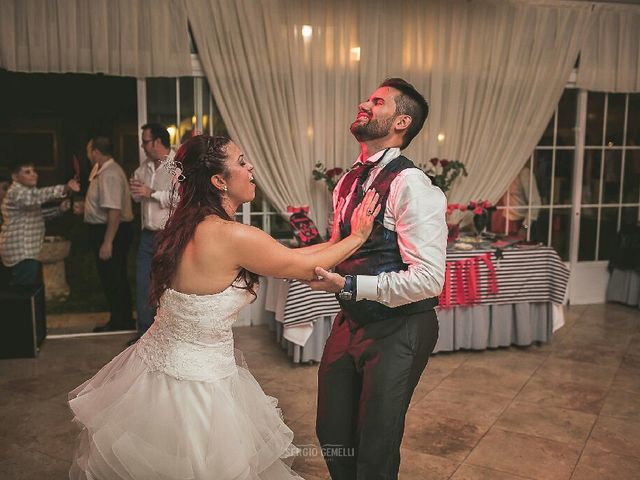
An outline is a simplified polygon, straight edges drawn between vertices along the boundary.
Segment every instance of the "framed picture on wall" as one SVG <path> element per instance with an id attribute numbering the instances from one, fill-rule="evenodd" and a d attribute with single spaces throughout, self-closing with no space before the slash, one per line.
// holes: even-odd
<path id="1" fill-rule="evenodd" d="M 58 136 L 56 130 L 47 130 L 36 129 L 32 130 L 0 130 L 0 167 L 6 172 L 10 164 L 17 160 L 25 159 L 30 161 L 40 170 L 55 170 L 58 163 Z"/>

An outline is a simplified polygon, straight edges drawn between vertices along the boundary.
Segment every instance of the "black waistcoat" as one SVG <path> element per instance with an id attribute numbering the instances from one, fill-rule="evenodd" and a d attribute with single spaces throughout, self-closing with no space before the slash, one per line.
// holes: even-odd
<path id="1" fill-rule="evenodd" d="M 369 275 L 376 276 L 383 272 L 396 272 L 408 270 L 408 265 L 402 261 L 397 239 L 397 233 L 384 227 L 384 218 L 391 184 L 400 172 L 408 168 L 416 168 L 412 161 L 403 156 L 399 156 L 388 163 L 376 177 L 370 188 L 375 188 L 379 195 L 381 209 L 376 217 L 372 232 L 362 247 L 346 260 L 336 266 L 335 271 L 342 275 Z M 402 315 L 408 315 L 430 310 L 438 304 L 437 296 L 394 308 L 385 306 L 378 302 L 366 300 L 354 301 L 339 301 L 342 308 L 348 315 L 360 325 L 375 322 Z M 338 197 L 345 198 L 357 180 L 356 176 L 344 178 Z M 341 238 L 345 238 L 351 233 L 350 218 L 344 218 L 340 225 Z"/>

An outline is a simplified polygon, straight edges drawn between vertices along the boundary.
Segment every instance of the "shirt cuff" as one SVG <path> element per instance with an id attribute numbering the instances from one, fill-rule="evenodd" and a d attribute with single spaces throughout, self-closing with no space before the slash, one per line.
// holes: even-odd
<path id="1" fill-rule="evenodd" d="M 159 202 L 160 202 L 160 199 L 158 195 L 158 192 L 154 190 L 150 195 L 150 198 L 155 200 Z"/>
<path id="2" fill-rule="evenodd" d="M 357 301 L 362 300 L 367 300 L 378 301 L 378 276 L 361 275 L 357 275 Z"/>

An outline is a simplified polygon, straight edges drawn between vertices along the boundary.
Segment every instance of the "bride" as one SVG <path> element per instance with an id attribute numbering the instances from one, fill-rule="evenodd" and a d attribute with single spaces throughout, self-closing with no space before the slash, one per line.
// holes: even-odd
<path id="1" fill-rule="evenodd" d="M 117 356 L 94 376 L 69 394 L 69 404 L 82 431 L 70 471 L 70 479 L 173 479 L 268 480 L 301 479 L 284 462 L 297 452 L 292 443 L 293 433 L 282 421 L 274 399 L 266 395 L 243 364 L 235 359 L 232 327 L 239 310 L 255 298 L 259 275 L 304 279 L 313 279 L 316 265 L 327 270 L 352 255 L 370 234 L 375 216 L 379 210 L 377 194 L 370 190 L 353 214 L 351 235 L 342 240 L 295 250 L 287 249 L 259 229 L 233 221 L 240 204 L 253 200 L 255 192 L 251 165 L 237 146 L 227 138 L 202 135 L 186 141 L 175 157 L 180 200 L 159 237 L 152 268 L 151 301 L 160 303 L 154 324 L 140 340 Z"/>

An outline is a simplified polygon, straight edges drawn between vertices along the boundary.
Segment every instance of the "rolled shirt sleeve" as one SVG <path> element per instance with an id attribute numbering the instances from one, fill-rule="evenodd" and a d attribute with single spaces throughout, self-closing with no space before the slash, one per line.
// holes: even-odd
<path id="1" fill-rule="evenodd" d="M 401 172 L 391 185 L 384 220 L 384 226 L 397 233 L 399 249 L 403 262 L 409 266 L 406 271 L 381 273 L 377 276 L 357 275 L 357 300 L 373 300 L 389 307 L 396 307 L 439 295 L 443 287 L 446 261 L 447 228 L 445 219 L 446 207 L 446 197 L 440 189 L 432 184 L 428 177 L 420 170 L 411 168 Z"/>

